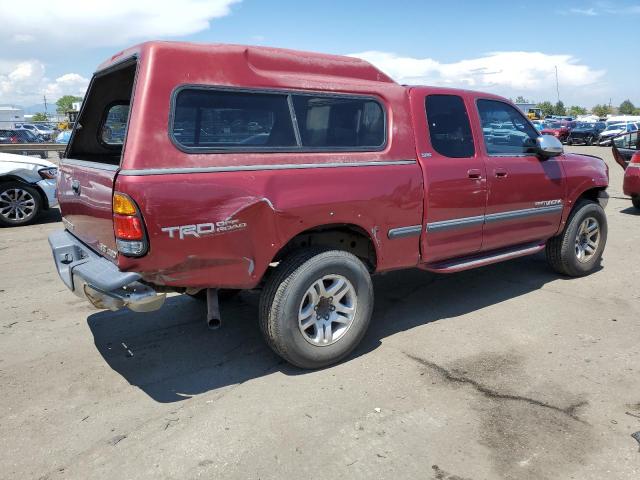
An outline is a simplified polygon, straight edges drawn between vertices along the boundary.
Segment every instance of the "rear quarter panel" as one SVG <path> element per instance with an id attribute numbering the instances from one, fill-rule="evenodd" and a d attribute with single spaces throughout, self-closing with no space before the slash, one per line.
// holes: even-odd
<path id="1" fill-rule="evenodd" d="M 390 228 L 421 224 L 423 192 L 420 167 L 415 163 L 410 165 L 318 168 L 269 171 L 245 171 L 134 176 L 122 175 L 117 177 L 116 189 L 130 195 L 140 206 L 150 240 L 150 252 L 139 260 L 120 256 L 119 264 L 122 269 L 140 272 L 145 280 L 158 284 L 185 287 L 202 287 L 251 288 L 257 285 L 276 253 L 297 234 L 320 225 L 343 224 L 356 225 L 366 232 L 373 241 L 377 256 L 377 267 L 380 271 L 417 265 L 419 258 L 419 236 L 390 240 L 386 236 Z M 186 235 L 181 240 L 178 230 L 173 230 L 173 239 L 166 229 L 178 226 L 225 222 L 236 221 L 237 229 L 194 236 Z"/>

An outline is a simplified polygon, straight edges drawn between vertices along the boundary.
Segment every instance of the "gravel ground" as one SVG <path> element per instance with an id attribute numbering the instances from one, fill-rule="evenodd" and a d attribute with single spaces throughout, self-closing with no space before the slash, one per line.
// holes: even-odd
<path id="1" fill-rule="evenodd" d="M 622 194 L 622 169 L 613 163 L 609 148 L 573 147 L 569 149 L 604 156 L 611 166 L 611 200 L 607 209 L 610 231 L 602 269 L 582 279 L 563 279 L 548 270 L 543 254 L 445 277 L 416 270 L 384 274 L 375 278 L 376 308 L 371 328 L 361 346 L 347 362 L 321 371 L 305 372 L 286 365 L 263 344 L 256 323 L 258 295 L 247 292 L 224 306 L 224 327 L 213 332 L 206 329 L 204 305 L 186 296 L 172 296 L 162 310 L 149 314 L 96 311 L 68 292 L 56 274 L 46 239 L 49 232 L 61 228 L 59 213 L 53 210 L 36 226 L 0 230 L 0 479 L 189 479 L 193 478 L 282 479 L 318 478 L 497 479 L 640 479 L 640 445 L 630 435 L 640 430 L 640 303 L 638 249 L 640 216 Z"/>

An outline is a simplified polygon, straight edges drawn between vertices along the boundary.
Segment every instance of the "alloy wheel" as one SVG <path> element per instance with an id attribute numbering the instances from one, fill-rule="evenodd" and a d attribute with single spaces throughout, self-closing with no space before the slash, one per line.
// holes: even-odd
<path id="1" fill-rule="evenodd" d="M 21 188 L 10 188 L 0 193 L 0 215 L 5 219 L 13 223 L 17 223 L 26 222 L 36 214 L 36 200 L 30 192 Z"/>
<path id="2" fill-rule="evenodd" d="M 582 263 L 586 263 L 590 261 L 597 251 L 600 240 L 600 226 L 597 220 L 593 217 L 589 217 L 584 219 L 577 231 L 575 242 L 575 250 L 578 261 Z"/>
<path id="3" fill-rule="evenodd" d="M 316 346 L 326 346 L 334 343 L 344 336 L 351 326 L 355 318 L 357 305 L 357 297 L 355 289 L 350 281 L 342 275 L 326 275 L 312 284 L 304 295 L 299 308 L 298 321 L 299 329 L 306 341 Z"/>

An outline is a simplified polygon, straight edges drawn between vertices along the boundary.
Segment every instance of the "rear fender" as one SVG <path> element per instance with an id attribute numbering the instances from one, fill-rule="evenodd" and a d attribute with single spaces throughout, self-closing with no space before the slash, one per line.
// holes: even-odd
<path id="1" fill-rule="evenodd" d="M 140 207 L 149 236 L 150 250 L 146 257 L 136 258 L 118 257 L 120 270 L 140 272 L 146 281 L 161 285 L 200 288 L 213 287 L 242 289 L 255 287 L 283 247 L 300 233 L 325 225 L 355 225 L 369 235 L 376 250 L 377 271 L 417 265 L 419 256 L 419 236 L 389 239 L 388 230 L 395 228 L 421 224 L 423 190 L 418 164 L 395 166 L 333 169 L 329 168 L 291 170 L 131 176 L 120 174 L 116 181 L 116 190 L 130 195 Z"/>

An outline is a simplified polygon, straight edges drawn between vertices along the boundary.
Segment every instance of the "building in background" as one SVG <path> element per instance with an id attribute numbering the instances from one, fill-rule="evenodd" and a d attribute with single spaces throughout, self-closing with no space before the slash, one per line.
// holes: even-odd
<path id="1" fill-rule="evenodd" d="M 23 109 L 10 106 L 0 106 L 0 128 L 14 128 L 16 122 L 20 123 L 24 121 L 24 111 Z"/>

